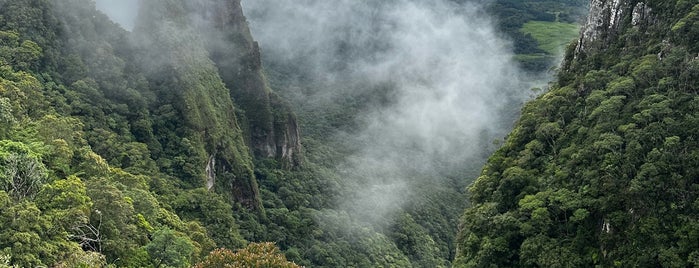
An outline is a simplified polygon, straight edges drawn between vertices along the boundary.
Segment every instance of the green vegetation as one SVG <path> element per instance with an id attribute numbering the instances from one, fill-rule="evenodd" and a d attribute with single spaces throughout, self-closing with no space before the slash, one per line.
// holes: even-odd
<path id="1" fill-rule="evenodd" d="M 444 180 L 450 183 L 421 187 L 435 196 L 412 200 L 404 209 L 372 226 L 336 209 L 336 197 L 349 186 L 333 168 L 349 149 L 321 137 L 324 131 L 352 129 L 352 115 L 366 105 L 378 104 L 379 96 L 365 96 L 329 109 L 330 113 L 310 109 L 299 112 L 305 116 L 313 112 L 324 118 L 313 123 L 313 117 L 304 117 L 308 136 L 304 141 L 306 155 L 301 155 L 296 118 L 286 103 L 271 90 L 280 80 L 268 83 L 261 70 L 258 51 L 247 31 L 242 12 L 228 1 L 210 1 L 214 9 L 201 11 L 187 1 L 144 1 L 143 12 L 133 32 L 125 32 L 96 10 L 91 0 L 0 0 L 0 199 L 0 266 L 35 267 L 187 267 L 215 262 L 225 267 L 259 262 L 272 267 L 296 267 L 280 254 L 299 265 L 337 267 L 447 267 L 455 253 L 456 220 L 465 204 L 453 205 L 453 200 L 463 200 L 464 185 L 451 177 Z M 229 15 L 227 23 L 214 31 L 196 17 L 197 13 Z M 216 35 L 225 29 L 230 34 Z M 274 245 L 257 242 L 274 241 Z"/>
<path id="2" fill-rule="evenodd" d="M 516 59 L 524 69 L 534 73 L 546 71 L 554 65 L 567 44 L 577 37 L 577 27 L 581 22 L 586 11 L 586 6 L 589 1 L 583 0 L 567 0 L 563 1 L 535 0 L 524 1 L 516 0 L 498 0 L 489 5 L 488 10 L 495 15 L 498 28 L 513 42 L 513 50 L 516 55 Z"/>
<path id="3" fill-rule="evenodd" d="M 560 55 L 570 42 L 579 36 L 580 25 L 573 23 L 552 22 L 542 21 L 529 21 L 523 25 L 521 30 L 525 34 L 531 35 L 537 42 L 539 45 L 538 47 L 550 55 Z"/>
<path id="4" fill-rule="evenodd" d="M 699 7 L 693 1 L 647 1 L 652 14 L 632 26 L 631 18 L 636 1 L 621 1 L 624 16 L 618 25 L 601 27 L 600 38 L 586 41 L 585 47 L 569 46 L 563 67 L 550 91 L 524 106 L 521 118 L 503 146 L 489 160 L 478 179 L 469 189 L 472 206 L 463 214 L 455 264 L 460 267 L 505 266 L 550 267 L 690 267 L 699 265 L 699 217 L 699 145 L 695 133 L 699 126 L 699 83 L 696 39 L 698 35 L 695 12 Z"/>
<path id="5" fill-rule="evenodd" d="M 154 26 L 143 41 L 158 42 L 158 58 L 128 41 L 131 35 L 113 24 L 88 1 L 2 0 L 0 12 L 0 227 L 0 253 L 3 265 L 22 267 L 50 266 L 55 267 L 188 267 L 200 261 L 217 247 L 242 248 L 248 243 L 241 233 L 238 222 L 255 222 L 265 220 L 250 150 L 245 143 L 245 135 L 237 123 L 234 104 L 215 67 L 201 43 L 187 42 L 197 38 L 187 34 L 186 22 L 181 22 L 179 32 L 161 26 L 167 21 L 143 20 L 142 25 L 150 23 Z M 216 175 L 212 191 L 205 189 L 210 174 Z M 170 12 L 178 7 L 174 1 L 172 6 L 152 6 Z M 159 60 L 156 69 L 140 61 Z"/>
<path id="6" fill-rule="evenodd" d="M 353 149 L 341 140 L 329 138 L 329 132 L 353 133 L 357 111 L 386 102 L 391 92 L 389 84 L 363 96 L 348 95 L 336 105 L 298 107 L 305 151 L 301 155 L 296 117 L 281 96 L 300 79 L 278 65 L 263 73 L 257 47 L 250 36 L 237 1 L 210 0 L 213 9 L 205 10 L 186 0 L 147 1 L 133 33 L 126 32 L 95 10 L 91 0 L 0 0 L 0 267 L 227 267 L 252 266 L 286 267 L 311 266 L 340 267 L 448 267 L 454 259 L 457 266 L 682 266 L 699 265 L 697 244 L 699 155 L 695 133 L 699 125 L 697 42 L 699 6 L 690 1 L 649 1 L 658 21 L 632 26 L 626 17 L 619 32 L 581 52 L 569 47 L 563 71 L 550 91 L 526 106 L 516 129 L 489 162 L 470 191 L 472 205 L 463 216 L 458 240 L 455 220 L 465 207 L 464 178 L 479 165 L 463 166 L 463 174 L 435 179 L 413 178 L 420 192 L 390 215 L 369 224 L 338 208 L 337 198 L 355 186 L 334 169 Z M 502 1 L 492 5 L 504 33 L 511 35 L 520 58 L 536 72 L 551 55 L 539 45 L 556 41 L 535 40 L 545 27 L 574 24 L 581 1 Z M 210 28 L 203 15 L 220 14 L 223 23 Z"/>
<path id="7" fill-rule="evenodd" d="M 203 268 L 218 267 L 225 268 L 229 267 L 246 268 L 271 267 L 286 268 L 301 268 L 292 262 L 287 261 L 286 257 L 278 250 L 273 243 L 250 243 L 247 247 L 236 252 L 225 249 L 218 249 L 213 251 L 201 262 L 194 266 L 196 268 Z"/>

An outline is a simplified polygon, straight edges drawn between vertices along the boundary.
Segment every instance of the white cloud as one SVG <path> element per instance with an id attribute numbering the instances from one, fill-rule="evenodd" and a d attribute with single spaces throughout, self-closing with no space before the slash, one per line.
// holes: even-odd
<path id="1" fill-rule="evenodd" d="M 367 184 L 345 202 L 345 206 L 380 214 L 387 213 L 408 196 L 415 181 L 438 180 L 447 174 L 458 174 L 462 168 L 477 166 L 492 149 L 491 141 L 504 137 L 513 123 L 513 115 L 528 96 L 529 85 L 521 79 L 506 42 L 498 37 L 491 22 L 481 7 L 475 4 L 459 4 L 445 0 L 425 1 L 415 0 L 362 1 L 346 0 L 243 0 L 243 6 L 250 21 L 254 38 L 259 41 L 266 59 L 277 66 L 292 66 L 322 86 L 304 98 L 308 102 L 337 101 L 330 96 L 360 95 L 386 84 L 396 86 L 389 104 L 362 114 L 361 131 L 342 137 L 352 137 L 350 142 L 358 148 L 338 170 L 349 180 L 358 180 Z M 328 94 L 337 90 L 344 90 L 341 94 Z"/>

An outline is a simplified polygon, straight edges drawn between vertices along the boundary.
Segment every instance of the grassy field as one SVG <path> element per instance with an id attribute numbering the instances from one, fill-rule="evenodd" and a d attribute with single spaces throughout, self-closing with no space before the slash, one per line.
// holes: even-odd
<path id="1" fill-rule="evenodd" d="M 526 34 L 530 34 L 539 43 L 539 47 L 552 55 L 559 55 L 567 45 L 578 36 L 580 27 L 579 25 L 571 23 L 536 21 L 529 21 L 523 25 L 521 31 Z"/>

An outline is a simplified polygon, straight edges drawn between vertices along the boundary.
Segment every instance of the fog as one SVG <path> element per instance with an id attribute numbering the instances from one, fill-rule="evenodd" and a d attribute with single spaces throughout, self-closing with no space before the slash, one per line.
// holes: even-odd
<path id="1" fill-rule="evenodd" d="M 494 141 L 502 140 L 509 131 L 523 102 L 530 96 L 531 81 L 524 80 L 512 59 L 509 43 L 497 34 L 490 19 L 478 3 L 459 4 L 446 0 L 387 0 L 383 1 L 319 0 L 243 0 L 242 4 L 254 38 L 259 42 L 267 69 L 285 75 L 284 95 L 292 99 L 298 110 L 313 108 L 320 113 L 348 99 L 370 96 L 381 99 L 363 107 L 346 123 L 353 128 L 325 133 L 332 139 L 352 152 L 333 168 L 342 178 L 346 190 L 337 201 L 340 207 L 361 221 L 372 223 L 386 220 L 407 201 L 417 199 L 430 191 L 419 191 L 424 187 L 460 187 L 452 191 L 464 191 L 463 186 L 478 174 L 486 158 L 495 148 Z M 138 0 L 96 0 L 96 6 L 127 30 L 132 30 L 138 8 Z M 461 183 L 451 184 L 456 177 Z"/>
<path id="2" fill-rule="evenodd" d="M 388 217 L 406 201 L 418 195 L 420 185 L 443 184 L 446 177 L 476 176 L 486 157 L 494 148 L 493 141 L 502 139 L 512 125 L 522 102 L 529 96 L 530 83 L 522 80 L 512 58 L 508 42 L 499 38 L 481 6 L 474 4 L 459 4 L 444 0 L 429 1 L 413 0 L 363 1 L 343 0 L 333 1 L 311 0 L 243 0 L 242 4 L 254 37 L 260 44 L 267 65 L 282 70 L 291 70 L 312 87 L 301 83 L 295 86 L 304 93 L 292 92 L 287 95 L 300 94 L 301 107 L 329 106 L 343 98 L 373 94 L 387 98 L 383 105 L 369 106 L 356 115 L 357 128 L 332 134 L 354 150 L 337 168 L 345 183 L 357 185 L 339 201 L 342 207 L 370 221 Z M 371 92 L 387 86 L 392 89 L 387 94 Z"/>
<path id="3" fill-rule="evenodd" d="M 140 0 L 95 0 L 96 6 L 99 10 L 108 15 L 112 20 L 120 25 L 125 29 L 129 31 L 133 29 L 136 18 L 138 14 L 138 8 Z"/>

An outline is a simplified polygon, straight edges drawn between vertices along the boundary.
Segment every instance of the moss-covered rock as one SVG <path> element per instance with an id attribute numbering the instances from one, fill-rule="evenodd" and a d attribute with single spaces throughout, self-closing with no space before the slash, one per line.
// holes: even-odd
<path id="1" fill-rule="evenodd" d="M 141 62 L 157 99 L 152 107 L 172 106 L 177 117 L 165 119 L 174 121 L 161 128 L 155 128 L 156 135 L 161 137 L 161 144 L 170 157 L 182 158 L 169 166 L 185 181 L 195 187 L 207 184 L 221 192 L 227 192 L 233 199 L 250 208 L 260 208 L 258 188 L 253 172 L 252 158 L 244 139 L 245 134 L 241 130 L 235 114 L 236 110 L 229 92 L 219 75 L 218 69 L 210 58 L 210 53 L 206 50 L 205 36 L 200 33 L 196 23 L 197 19 L 190 11 L 186 1 L 172 1 L 168 2 L 144 2 L 141 8 L 141 16 L 134 30 L 134 38 L 142 50 Z M 173 137 L 166 133 L 177 133 Z"/>

